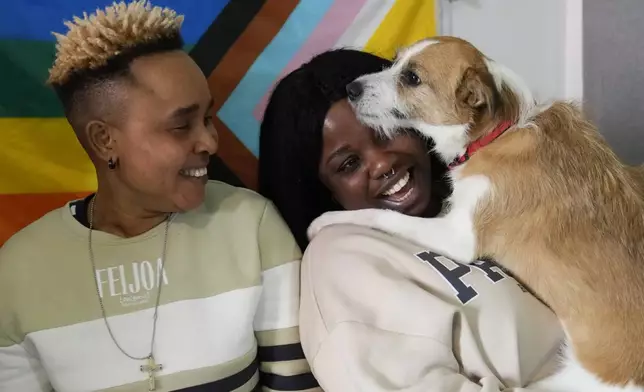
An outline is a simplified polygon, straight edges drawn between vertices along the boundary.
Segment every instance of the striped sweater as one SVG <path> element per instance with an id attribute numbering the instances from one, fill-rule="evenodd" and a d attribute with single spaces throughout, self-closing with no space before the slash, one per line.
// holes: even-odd
<path id="1" fill-rule="evenodd" d="M 205 203 L 196 210 L 177 215 L 170 225 L 166 260 L 162 266 L 164 224 L 136 237 L 124 239 L 102 232 L 94 232 L 93 240 L 96 269 L 92 270 L 88 250 L 88 230 L 83 224 L 86 210 L 83 201 L 76 201 L 51 212 L 18 233 L 0 249 L 0 392 L 18 392 L 55 391 L 59 392 L 94 391 L 129 392 L 148 390 L 147 373 L 140 371 L 144 362 L 128 358 L 115 346 L 102 319 L 98 296 L 102 297 L 109 323 L 118 342 L 128 354 L 138 357 L 148 355 L 152 332 L 153 313 L 158 287 L 162 286 L 154 351 L 156 362 L 163 366 L 156 374 L 156 391 L 293 391 L 318 390 L 301 350 L 298 329 L 300 252 L 290 233 L 271 203 L 251 191 L 211 180 L 207 186 Z"/>

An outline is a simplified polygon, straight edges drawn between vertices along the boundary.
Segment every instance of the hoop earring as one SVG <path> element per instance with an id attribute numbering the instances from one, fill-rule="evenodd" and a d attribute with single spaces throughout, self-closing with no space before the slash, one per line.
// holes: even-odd
<path id="1" fill-rule="evenodd" d="M 116 167 L 116 161 L 111 158 L 109 158 L 108 163 L 108 167 L 110 170 L 114 170 Z"/>

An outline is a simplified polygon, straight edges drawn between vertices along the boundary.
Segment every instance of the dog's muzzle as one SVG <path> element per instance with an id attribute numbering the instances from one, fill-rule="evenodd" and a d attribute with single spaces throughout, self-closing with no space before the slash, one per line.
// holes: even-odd
<path id="1" fill-rule="evenodd" d="M 396 119 L 403 120 L 407 119 L 407 116 L 399 110 L 394 108 L 394 109 L 391 110 L 391 113 Z"/>

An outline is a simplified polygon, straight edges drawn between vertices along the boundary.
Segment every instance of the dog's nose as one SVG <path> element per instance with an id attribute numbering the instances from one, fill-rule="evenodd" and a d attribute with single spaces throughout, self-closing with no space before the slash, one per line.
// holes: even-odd
<path id="1" fill-rule="evenodd" d="M 360 98 L 360 97 L 363 93 L 363 84 L 357 81 L 353 81 L 346 86 L 346 90 L 348 95 L 349 100 L 354 101 Z"/>

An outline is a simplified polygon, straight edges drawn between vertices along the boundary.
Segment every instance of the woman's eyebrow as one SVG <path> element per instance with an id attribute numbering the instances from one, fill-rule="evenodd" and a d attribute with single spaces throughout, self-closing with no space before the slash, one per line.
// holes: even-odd
<path id="1" fill-rule="evenodd" d="M 339 156 L 348 152 L 349 150 L 349 146 L 345 144 L 332 152 L 328 157 L 326 161 L 327 161 L 327 163 L 332 161 L 335 158 Z"/>
<path id="2" fill-rule="evenodd" d="M 176 109 L 170 114 L 169 119 L 174 119 L 183 118 L 193 114 L 199 110 L 200 106 L 197 102 L 188 106 L 182 107 Z M 214 105 L 214 99 L 211 97 L 206 106 L 207 110 L 210 110 Z"/>
<path id="3" fill-rule="evenodd" d="M 199 104 L 195 103 L 185 107 L 181 107 L 177 109 L 174 110 L 169 117 L 169 119 L 173 119 L 182 118 L 192 114 L 197 111 L 198 111 L 199 107 Z"/>

